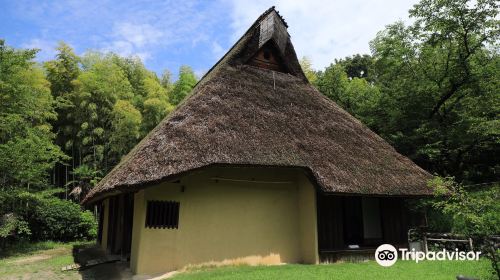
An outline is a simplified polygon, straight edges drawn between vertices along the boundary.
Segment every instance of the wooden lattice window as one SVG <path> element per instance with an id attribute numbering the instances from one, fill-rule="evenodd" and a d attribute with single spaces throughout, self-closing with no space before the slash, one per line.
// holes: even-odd
<path id="1" fill-rule="evenodd" d="M 148 228 L 160 228 L 177 229 L 179 222 L 179 215 L 180 203 L 175 201 L 148 201 L 147 204 L 146 219 L 145 226 Z"/>

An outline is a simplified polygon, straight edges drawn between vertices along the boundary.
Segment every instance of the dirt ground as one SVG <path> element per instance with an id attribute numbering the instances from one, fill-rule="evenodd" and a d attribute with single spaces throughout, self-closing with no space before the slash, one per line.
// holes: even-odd
<path id="1" fill-rule="evenodd" d="M 0 259 L 0 279 L 34 279 L 38 280 L 43 279 L 83 279 L 87 280 L 102 279 L 129 279 L 133 280 L 148 279 L 151 277 L 145 276 L 134 276 L 129 268 L 128 262 L 118 261 L 118 262 L 102 264 L 79 270 L 65 271 L 61 271 L 61 268 L 74 263 L 82 264 L 91 259 L 98 259 L 104 257 L 104 252 L 99 248 L 94 245 L 76 245 L 72 246 L 60 245 L 62 246 L 52 249 L 32 252 L 26 255 L 11 257 Z"/>

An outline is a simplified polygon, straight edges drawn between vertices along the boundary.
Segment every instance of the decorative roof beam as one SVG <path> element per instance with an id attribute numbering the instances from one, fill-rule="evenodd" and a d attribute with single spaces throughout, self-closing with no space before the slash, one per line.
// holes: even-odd
<path id="1" fill-rule="evenodd" d="M 285 54 L 286 47 L 289 35 L 287 31 L 287 27 L 282 19 L 277 13 L 276 11 L 272 11 L 260 21 L 260 25 L 259 48 L 260 48 L 270 40 L 273 40 L 276 45 L 281 53 L 281 56 Z"/>

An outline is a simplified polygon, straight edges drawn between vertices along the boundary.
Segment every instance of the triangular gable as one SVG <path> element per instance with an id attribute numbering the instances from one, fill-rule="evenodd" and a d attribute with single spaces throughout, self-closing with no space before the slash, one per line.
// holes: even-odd
<path id="1" fill-rule="evenodd" d="M 250 65 L 258 67 L 286 73 L 296 76 L 307 82 L 307 80 L 302 70 L 287 30 L 288 26 L 285 21 L 279 14 L 273 6 L 262 14 L 233 46 L 206 74 L 200 82 L 214 70 L 219 66 L 227 63 L 234 66 L 239 65 Z"/>
<path id="2" fill-rule="evenodd" d="M 276 43 L 271 40 L 269 40 L 262 46 L 260 48 L 252 58 L 248 62 L 248 64 L 254 66 L 267 69 L 286 73 L 290 72 L 284 62 L 283 55 L 281 54 L 276 46 Z"/>
<path id="3" fill-rule="evenodd" d="M 253 33 L 250 39 L 245 42 L 245 46 L 242 50 L 243 54 L 238 55 L 244 58 L 241 62 L 254 66 L 271 70 L 287 73 L 304 78 L 304 76 L 293 47 L 287 29 L 287 24 L 275 9 L 272 7 L 261 16 L 253 25 Z"/>

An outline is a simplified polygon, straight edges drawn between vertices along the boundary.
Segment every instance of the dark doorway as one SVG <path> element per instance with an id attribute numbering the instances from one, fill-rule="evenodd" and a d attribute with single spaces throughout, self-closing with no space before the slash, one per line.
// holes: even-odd
<path id="1" fill-rule="evenodd" d="M 362 202 L 361 197 L 342 197 L 341 201 L 342 201 L 343 222 L 344 226 L 343 227 L 344 241 L 345 245 L 359 245 L 363 244 L 363 219 Z"/>
<path id="2" fill-rule="evenodd" d="M 134 198 L 134 193 L 129 193 L 124 196 L 124 223 L 123 238 L 122 255 L 129 256 L 131 251 L 132 234 L 133 224 L 133 220 Z"/>
<path id="3" fill-rule="evenodd" d="M 100 244 L 102 244 L 103 227 L 104 217 L 104 210 L 105 212 L 104 206 L 105 208 L 104 203 L 99 203 L 97 207 L 98 215 L 98 234 L 97 239 Z"/>
<path id="4" fill-rule="evenodd" d="M 109 200 L 108 227 L 108 235 L 107 250 L 112 254 L 119 254 L 126 258 L 130 257 L 132 236 L 133 220 L 133 211 L 134 203 L 133 199 L 134 195 L 132 192 L 111 197 Z"/>
<path id="5" fill-rule="evenodd" d="M 405 206 L 405 198 L 346 196 L 318 194 L 317 198 L 318 216 L 318 245 L 320 250 L 331 251 L 353 249 L 358 245 L 360 249 L 367 248 L 376 248 L 379 244 L 388 243 L 395 245 L 407 243 L 407 232 L 410 226 L 409 219 L 410 213 Z"/>

